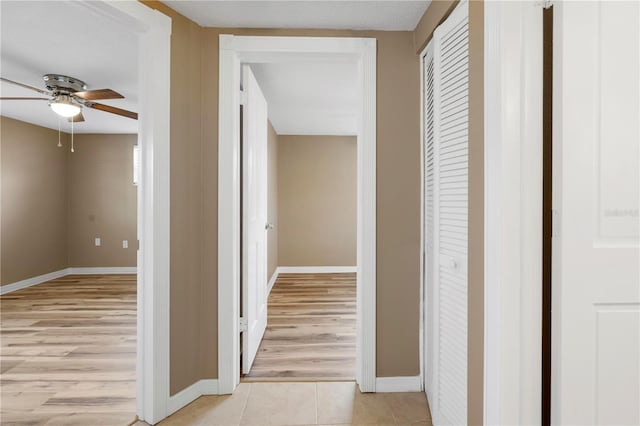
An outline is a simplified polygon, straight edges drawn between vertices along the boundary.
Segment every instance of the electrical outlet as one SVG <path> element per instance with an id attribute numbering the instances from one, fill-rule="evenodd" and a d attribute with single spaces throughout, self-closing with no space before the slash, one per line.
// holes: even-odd
<path id="1" fill-rule="evenodd" d="M 101 238 L 95 238 L 95 246 L 101 246 Z"/>
<path id="2" fill-rule="evenodd" d="M 122 247 L 125 249 L 129 248 L 128 247 L 128 240 L 123 240 L 122 243 Z"/>

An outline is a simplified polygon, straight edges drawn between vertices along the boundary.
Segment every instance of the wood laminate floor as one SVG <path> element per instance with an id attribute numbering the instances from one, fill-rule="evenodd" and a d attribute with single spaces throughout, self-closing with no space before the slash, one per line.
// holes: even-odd
<path id="1" fill-rule="evenodd" d="M 0 386 L 1 390 L 0 409 L 0 424 L 7 425 L 128 425 L 135 417 L 136 305 L 136 275 L 83 275 L 65 277 L 0 296 Z"/>
<path id="2" fill-rule="evenodd" d="M 243 381 L 290 380 L 353 380 L 355 376 L 356 340 L 356 276 L 353 272 L 341 274 L 280 274 L 270 294 L 268 302 L 268 320 L 265 334 L 250 373 L 242 377 Z"/>

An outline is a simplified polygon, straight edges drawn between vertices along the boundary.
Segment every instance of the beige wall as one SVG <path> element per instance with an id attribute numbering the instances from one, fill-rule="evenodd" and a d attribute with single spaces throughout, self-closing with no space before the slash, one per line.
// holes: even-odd
<path id="1" fill-rule="evenodd" d="M 268 145 L 267 149 L 268 165 L 268 202 L 267 221 L 275 227 L 267 232 L 267 245 L 268 249 L 267 262 L 267 268 L 268 280 L 272 277 L 278 265 L 278 261 L 279 255 L 278 250 L 280 226 L 279 225 L 278 202 L 279 198 L 278 191 L 278 175 L 279 171 L 278 166 L 278 136 L 270 121 L 268 124 Z"/>
<path id="2" fill-rule="evenodd" d="M 357 230 L 357 167 L 356 136 L 287 136 L 279 135 L 278 140 L 278 182 L 279 242 L 278 249 L 280 266 L 356 266 Z"/>
<path id="3" fill-rule="evenodd" d="M 468 425 L 483 425 L 483 402 L 484 378 L 483 374 L 484 358 L 484 2 L 479 0 L 469 2 L 469 164 L 469 187 L 468 265 Z"/>
<path id="4" fill-rule="evenodd" d="M 57 147 L 59 132 L 23 122 L 0 116 L 1 186 L 1 240 L 2 252 L 0 281 L 2 285 L 67 268 L 67 199 L 66 134 L 62 135 L 64 144 L 64 148 Z"/>
<path id="5" fill-rule="evenodd" d="M 61 133 L 63 147 L 57 147 L 59 132 L 1 116 L 1 179 L 2 183 L 1 206 L 1 281 L 3 285 L 70 267 L 113 267 L 136 266 L 136 225 L 137 219 L 136 188 L 132 183 L 132 146 L 136 143 L 137 135 L 75 135 L 75 153 L 69 151 L 69 134 Z M 96 247 L 94 243 L 95 236 L 102 238 L 102 246 Z M 129 240 L 129 249 L 122 249 L 123 239 Z"/>
<path id="6" fill-rule="evenodd" d="M 171 246 L 171 368 L 170 377 L 172 395 L 200 379 L 217 378 L 217 190 L 218 36 L 222 33 L 246 35 L 373 37 L 377 39 L 377 260 L 377 376 L 413 376 L 419 374 L 420 200 L 420 141 L 419 64 L 412 32 L 291 30 L 203 29 L 159 2 L 143 2 L 172 17 L 171 146 L 172 241 Z M 184 229 L 185 234 L 177 241 L 173 236 Z"/>
<path id="7" fill-rule="evenodd" d="M 67 210 L 68 222 L 68 265 L 72 267 L 135 267 L 137 263 L 136 253 L 137 249 L 137 192 L 133 182 L 133 147 L 137 142 L 137 135 L 87 134 L 78 134 L 74 139 L 75 153 L 66 150 L 68 161 L 68 206 Z M 101 246 L 96 247 L 93 240 L 97 237 L 101 238 Z M 122 248 L 122 240 L 128 240 L 129 245 L 127 249 Z"/>

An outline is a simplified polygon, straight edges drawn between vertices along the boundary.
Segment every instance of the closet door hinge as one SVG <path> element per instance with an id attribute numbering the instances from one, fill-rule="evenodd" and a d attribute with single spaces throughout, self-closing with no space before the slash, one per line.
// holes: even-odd
<path id="1" fill-rule="evenodd" d="M 245 105 L 247 101 L 247 94 L 244 90 L 240 90 L 240 105 Z"/>
<path id="2" fill-rule="evenodd" d="M 247 332 L 248 330 L 248 322 L 246 318 L 242 317 L 240 317 L 239 320 L 239 331 L 242 332 Z"/>

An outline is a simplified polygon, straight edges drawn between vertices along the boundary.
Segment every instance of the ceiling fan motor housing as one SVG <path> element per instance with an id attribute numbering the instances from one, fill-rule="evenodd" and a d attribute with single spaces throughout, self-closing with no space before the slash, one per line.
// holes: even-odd
<path id="1" fill-rule="evenodd" d="M 68 94 L 81 91 L 86 90 L 87 86 L 84 82 L 78 79 L 71 77 L 62 75 L 54 74 L 45 74 L 43 77 L 44 82 L 47 89 L 55 93 L 59 93 Z"/>

